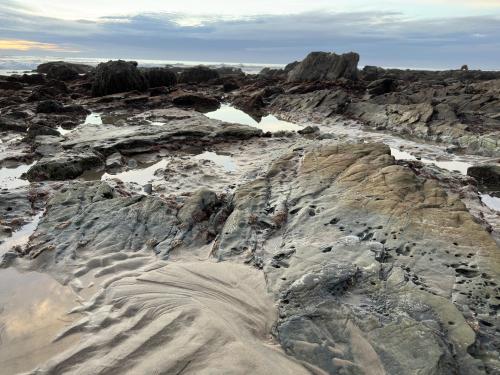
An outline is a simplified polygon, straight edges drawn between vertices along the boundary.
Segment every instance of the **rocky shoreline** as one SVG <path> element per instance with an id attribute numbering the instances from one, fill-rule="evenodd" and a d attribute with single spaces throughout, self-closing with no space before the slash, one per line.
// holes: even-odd
<path id="1" fill-rule="evenodd" d="M 10 373 L 49 374 L 235 373 L 340 374 L 492 374 L 499 373 L 500 241 L 500 163 L 500 73 L 462 70 L 442 72 L 390 70 L 374 67 L 358 68 L 359 55 L 316 52 L 279 70 L 266 69 L 252 76 L 234 68 L 142 68 L 133 62 L 111 61 L 94 67 L 60 62 L 42 64 L 31 74 L 0 77 L 0 266 L 0 274 L 17 281 L 10 295 L 0 295 L 0 365 Z M 11 296 L 24 294 L 23 285 L 42 275 L 59 295 L 71 295 L 62 302 L 51 295 L 41 302 L 32 297 L 21 304 Z M 30 320 L 42 322 L 44 329 L 30 330 Z"/>

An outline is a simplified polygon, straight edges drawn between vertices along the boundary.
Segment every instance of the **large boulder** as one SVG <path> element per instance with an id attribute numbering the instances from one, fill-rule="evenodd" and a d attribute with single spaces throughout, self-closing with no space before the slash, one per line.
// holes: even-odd
<path id="1" fill-rule="evenodd" d="M 179 81 L 181 83 L 201 83 L 206 82 L 210 80 L 219 78 L 219 73 L 215 70 L 209 68 L 205 66 L 198 66 L 190 68 L 185 70 L 180 74 Z"/>
<path id="2" fill-rule="evenodd" d="M 75 68 L 70 65 L 66 64 L 59 64 L 51 66 L 47 73 L 47 78 L 56 80 L 65 81 L 69 81 L 74 80 L 78 78 L 80 73 Z"/>
<path id="3" fill-rule="evenodd" d="M 332 80 L 336 80 L 340 78 L 353 79 L 351 80 L 357 79 L 357 65 L 359 61 L 359 54 L 351 52 L 346 54 L 338 55 L 334 53 L 320 52 L 312 52 L 300 63 L 293 68 L 288 74 L 288 81 L 292 82 L 301 81 Z"/>
<path id="4" fill-rule="evenodd" d="M 214 98 L 206 96 L 193 93 L 181 93 L 174 96 L 172 100 L 173 104 L 180 107 L 192 107 L 199 111 L 210 111 L 218 109 L 221 106 L 218 100 Z"/>
<path id="5" fill-rule="evenodd" d="M 29 181 L 60 180 L 74 179 L 81 175 L 84 171 L 92 169 L 98 169 L 104 166 L 103 156 L 91 151 L 78 150 L 77 152 L 73 152 L 59 153 L 53 156 L 46 156 L 41 159 L 28 170 L 25 176 Z"/>
<path id="6" fill-rule="evenodd" d="M 490 186 L 494 186 L 500 189 L 500 163 L 495 165 L 487 165 L 475 166 L 468 168 L 467 173 L 470 176 L 474 177 L 480 183 L 484 185 Z"/>
<path id="7" fill-rule="evenodd" d="M 75 71 L 79 74 L 84 74 L 89 72 L 94 69 L 92 66 L 83 64 L 72 63 L 61 61 L 55 61 L 53 62 L 49 62 L 38 65 L 36 71 L 40 73 L 48 74 L 51 69 L 55 67 L 59 67 L 63 66 Z"/>
<path id="8" fill-rule="evenodd" d="M 177 76 L 174 72 L 169 69 L 165 68 L 146 68 L 141 70 L 143 74 L 150 87 L 154 88 L 164 86 L 168 87 L 175 86 L 177 82 Z"/>
<path id="9" fill-rule="evenodd" d="M 47 113 L 45 114 L 54 113 L 60 113 L 64 112 L 64 107 L 62 103 L 56 100 L 54 100 L 48 99 L 50 100 L 46 100 L 39 102 L 36 108 L 36 112 L 39 113 Z"/>
<path id="10" fill-rule="evenodd" d="M 143 91 L 148 88 L 146 80 L 137 67 L 137 63 L 118 60 L 99 64 L 96 69 L 94 81 L 92 87 L 92 96 L 102 96 L 135 90 Z"/>

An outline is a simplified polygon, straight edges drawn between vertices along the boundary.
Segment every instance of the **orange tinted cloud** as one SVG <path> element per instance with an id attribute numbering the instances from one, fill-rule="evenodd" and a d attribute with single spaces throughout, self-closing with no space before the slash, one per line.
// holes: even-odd
<path id="1" fill-rule="evenodd" d="M 24 40 L 4 40 L 0 39 L 0 50 L 16 50 L 21 51 L 36 50 L 40 50 L 73 52 L 75 51 L 68 51 L 64 48 L 55 44 L 49 43 L 43 43 L 34 41 Z"/>

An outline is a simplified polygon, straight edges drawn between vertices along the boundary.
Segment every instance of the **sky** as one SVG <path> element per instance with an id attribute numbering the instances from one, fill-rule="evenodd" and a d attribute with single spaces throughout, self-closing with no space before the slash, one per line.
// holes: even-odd
<path id="1" fill-rule="evenodd" d="M 0 0 L 0 56 L 24 55 L 29 56 L 43 56 L 180 60 L 262 63 L 286 63 L 301 59 L 310 51 L 357 52 L 361 55 L 360 65 L 373 65 L 393 67 L 439 69 L 456 68 L 466 63 L 472 68 L 500 70 L 500 0 L 245 0 L 140 0 Z"/>

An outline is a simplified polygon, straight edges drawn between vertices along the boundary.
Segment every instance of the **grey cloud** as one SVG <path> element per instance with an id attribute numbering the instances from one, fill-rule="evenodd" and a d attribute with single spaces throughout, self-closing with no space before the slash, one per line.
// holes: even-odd
<path id="1" fill-rule="evenodd" d="M 495 16 L 410 20 L 400 13 L 368 13 L 364 12 L 342 13 L 319 13 L 315 12 L 290 15 L 249 17 L 242 19 L 223 19 L 205 18 L 202 26 L 181 27 L 176 21 L 183 15 L 146 13 L 127 17 L 106 17 L 94 22 L 84 21 L 65 21 L 51 18 L 32 16 L 9 7 L 0 10 L 0 34 L 4 38 L 15 38 L 70 45 L 81 51 L 82 56 L 205 60 L 285 63 L 302 57 L 311 50 L 356 51 L 362 55 L 362 63 L 391 66 L 440 68 L 455 67 L 464 63 L 485 69 L 500 69 L 500 19 Z"/>

